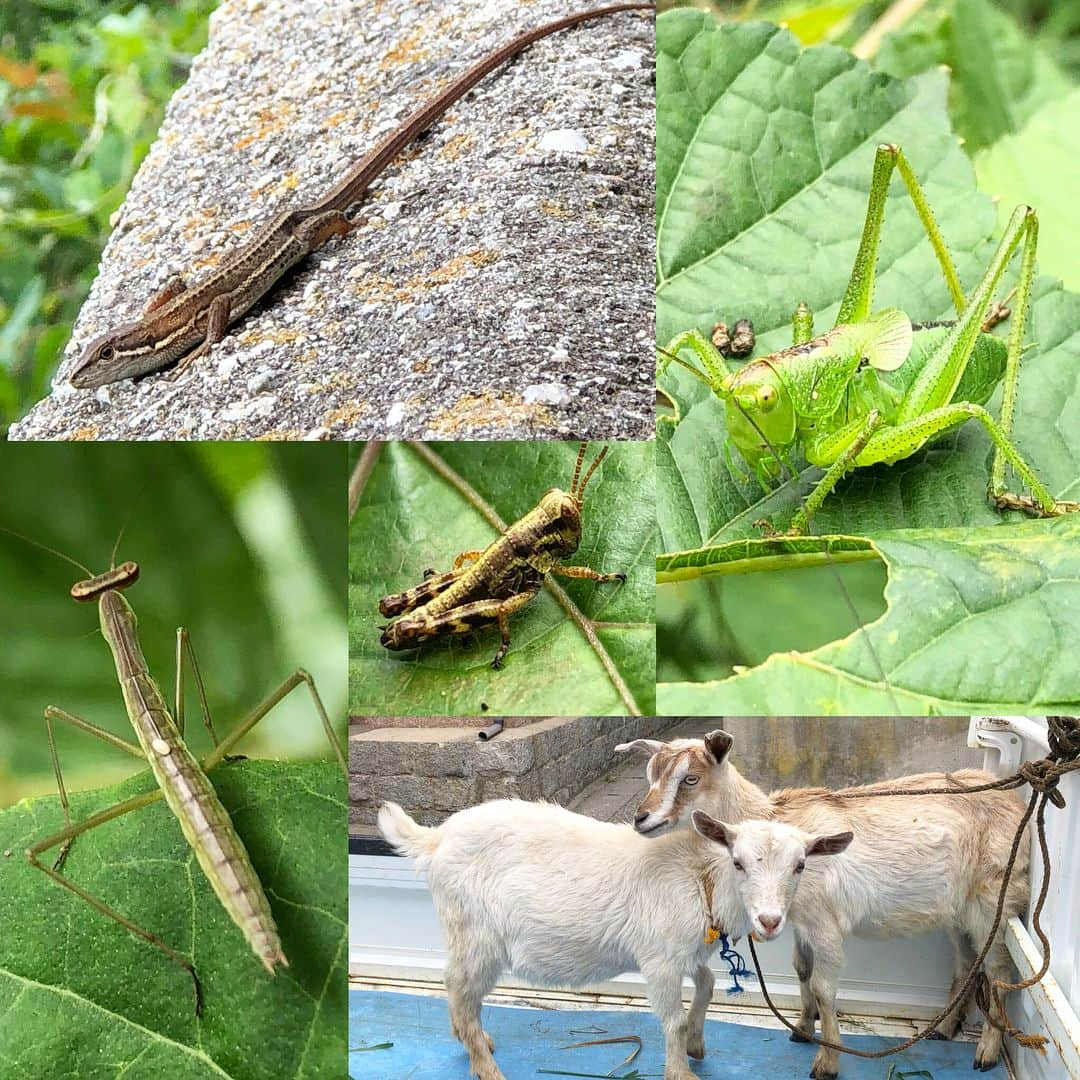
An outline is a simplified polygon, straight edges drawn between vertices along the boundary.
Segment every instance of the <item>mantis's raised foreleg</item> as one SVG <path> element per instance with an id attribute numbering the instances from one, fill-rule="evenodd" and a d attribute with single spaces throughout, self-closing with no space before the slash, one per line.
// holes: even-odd
<path id="1" fill-rule="evenodd" d="M 965 300 L 958 276 L 939 229 L 920 185 L 902 151 L 896 145 L 884 144 L 877 147 L 867 211 L 862 236 L 850 279 L 837 315 L 836 324 L 856 323 L 866 318 L 871 310 L 881 229 L 891 176 L 894 168 L 899 172 L 926 232 L 940 265 L 954 305 L 958 314 L 964 310 Z"/>

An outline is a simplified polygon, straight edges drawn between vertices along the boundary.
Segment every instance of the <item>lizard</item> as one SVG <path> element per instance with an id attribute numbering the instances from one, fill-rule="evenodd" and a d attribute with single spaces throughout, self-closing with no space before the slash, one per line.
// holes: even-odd
<path id="1" fill-rule="evenodd" d="M 225 257 L 217 269 L 197 284 L 189 285 L 176 274 L 148 302 L 141 317 L 100 335 L 83 348 L 68 378 L 72 385 L 83 390 L 149 374 L 176 363 L 179 374 L 224 337 L 230 325 L 243 317 L 286 273 L 334 236 L 345 234 L 361 223 L 358 211 L 367 190 L 391 162 L 481 80 L 543 38 L 585 22 L 624 11 L 655 9 L 653 2 L 625 2 L 578 12 L 523 32 L 476 62 L 420 107 L 384 138 L 317 202 L 277 213 L 246 243 Z"/>

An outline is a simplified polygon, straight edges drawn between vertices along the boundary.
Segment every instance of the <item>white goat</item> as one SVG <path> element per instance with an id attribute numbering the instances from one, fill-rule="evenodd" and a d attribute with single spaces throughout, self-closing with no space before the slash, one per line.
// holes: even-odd
<path id="1" fill-rule="evenodd" d="M 802 1007 L 798 1027 L 803 1037 L 812 1037 L 819 1015 L 824 1039 L 840 1041 L 835 1002 L 845 936 L 900 937 L 943 928 L 954 944 L 954 974 L 950 997 L 958 990 L 993 924 L 998 896 L 1013 837 L 1024 811 L 1024 803 L 1014 792 L 992 791 L 962 796 L 945 795 L 839 799 L 828 788 L 786 789 L 767 794 L 742 776 L 728 758 L 734 739 L 719 729 L 700 739 L 680 739 L 667 743 L 643 738 L 614 748 L 619 752 L 644 748 L 651 756 L 646 770 L 650 789 L 640 804 L 633 825 L 642 834 L 677 825 L 699 810 L 732 822 L 754 819 L 781 820 L 813 833 L 850 830 L 857 836 L 848 853 L 805 881 L 788 915 L 795 935 L 794 968 L 799 978 Z M 954 772 L 912 775 L 851 791 L 900 786 L 916 788 L 978 785 L 996 779 L 981 770 L 965 769 Z M 1005 905 L 1003 920 L 1026 909 L 1028 898 L 1028 845 L 1021 843 Z M 1002 1031 L 985 1022 L 974 1058 L 974 1068 L 987 1071 L 999 1060 Z M 989 978 L 1009 979 L 1012 968 L 1000 929 L 983 965 Z M 820 1046 L 809 1075 L 819 1080 L 838 1076 L 839 1053 Z M 966 1002 L 961 1002 L 938 1027 L 938 1037 L 953 1038 L 962 1023 Z"/>
<path id="2" fill-rule="evenodd" d="M 504 1080 L 492 1056 L 493 1043 L 480 1024 L 480 1004 L 504 970 L 541 986 L 573 987 L 613 977 L 625 971 L 640 971 L 646 979 L 650 1001 L 665 1033 L 665 1080 L 695 1080 L 686 1057 L 704 1058 L 703 1024 L 715 981 L 707 963 L 719 931 L 739 937 L 753 929 L 763 939 L 778 935 L 807 857 L 844 851 L 852 835 L 815 837 L 782 823 L 747 821 L 734 828 L 700 813 L 692 816 L 693 831 L 682 830 L 650 842 L 627 826 L 597 821 L 550 804 L 501 799 L 460 811 L 436 828 L 419 826 L 396 803 L 384 803 L 377 818 L 382 835 L 401 852 L 416 857 L 424 868 L 447 943 L 446 983 L 452 1031 L 468 1050 L 471 1070 L 482 1080 Z M 695 990 L 688 1023 L 682 1002 L 682 976 L 693 975 Z"/>

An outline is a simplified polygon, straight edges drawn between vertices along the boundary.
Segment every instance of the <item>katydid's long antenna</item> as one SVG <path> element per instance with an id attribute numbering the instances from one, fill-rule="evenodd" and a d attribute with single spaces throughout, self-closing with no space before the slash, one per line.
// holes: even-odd
<path id="1" fill-rule="evenodd" d="M 41 542 L 5 526 L 0 525 L 0 530 L 30 545 L 55 556 L 78 568 L 89 577 L 93 577 L 93 571 L 81 563 L 67 555 Z"/>

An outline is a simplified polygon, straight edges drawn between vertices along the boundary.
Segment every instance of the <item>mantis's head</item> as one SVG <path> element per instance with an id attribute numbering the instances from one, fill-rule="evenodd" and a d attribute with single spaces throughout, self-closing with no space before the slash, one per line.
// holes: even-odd
<path id="1" fill-rule="evenodd" d="M 552 536 L 560 556 L 575 553 L 580 543 L 583 500 L 586 485 L 596 469 L 606 455 L 608 448 L 604 447 L 581 477 L 581 470 L 587 446 L 584 442 L 580 445 L 570 490 L 566 491 L 558 488 L 549 489 L 542 497 L 539 505 L 554 530 Z"/>
<path id="2" fill-rule="evenodd" d="M 727 426 L 730 437 L 748 465 L 755 469 L 762 468 L 771 476 L 779 475 L 780 464 L 773 450 L 785 450 L 795 442 L 797 417 L 793 401 L 778 373 L 766 358 L 753 362 L 725 378 L 719 395 L 724 399 Z"/>

